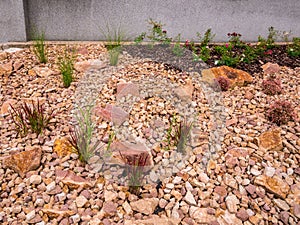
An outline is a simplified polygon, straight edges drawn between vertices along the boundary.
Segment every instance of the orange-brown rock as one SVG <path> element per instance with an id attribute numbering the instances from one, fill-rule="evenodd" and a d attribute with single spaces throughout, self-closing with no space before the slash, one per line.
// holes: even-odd
<path id="1" fill-rule="evenodd" d="M 32 170 L 33 170 L 37 169 L 40 165 L 41 158 L 42 152 L 40 148 L 38 147 L 33 148 L 33 149 L 13 154 L 5 158 L 4 157 L 3 164 L 4 166 L 13 170 L 18 173 L 21 177 L 25 177 L 26 173 Z"/>
<path id="2" fill-rule="evenodd" d="M 64 157 L 71 154 L 76 152 L 76 151 L 73 146 L 72 146 L 67 138 L 59 138 L 61 139 L 56 139 L 54 143 L 53 150 L 59 157 Z"/>
<path id="3" fill-rule="evenodd" d="M 157 216 L 153 216 L 153 217 L 148 219 L 142 220 L 125 220 L 124 225 L 153 225 L 157 224 L 162 225 L 176 225 L 180 224 L 180 219 L 170 218 L 165 218 Z"/>
<path id="4" fill-rule="evenodd" d="M 277 176 L 270 177 L 263 175 L 259 175 L 261 176 L 256 177 L 254 181 L 255 184 L 258 185 L 263 186 L 268 191 L 283 199 L 285 199 L 290 189 L 289 185 L 287 183 Z"/>
<path id="5" fill-rule="evenodd" d="M 248 83 L 250 83 L 253 81 L 253 77 L 248 73 L 244 71 L 226 66 L 222 66 L 220 67 L 216 67 L 208 69 L 203 70 L 202 73 L 202 77 L 203 81 L 213 84 L 214 83 L 216 78 L 221 77 L 229 78 L 228 79 L 230 83 L 230 88 L 237 86 L 244 86 Z"/>
<path id="6" fill-rule="evenodd" d="M 50 69 L 51 68 L 45 67 L 41 67 L 37 66 L 39 67 L 34 67 L 33 69 L 37 76 L 42 77 L 47 77 L 54 74 L 55 72 Z"/>
<path id="7" fill-rule="evenodd" d="M 259 147 L 259 149 L 265 152 L 268 151 L 281 151 L 283 148 L 280 129 L 274 129 L 263 133 L 257 138 L 255 140 L 257 144 Z"/>
<path id="8" fill-rule="evenodd" d="M 3 51 L 1 52 L 0 53 L 0 61 L 7 59 L 8 55 L 8 53 Z"/>

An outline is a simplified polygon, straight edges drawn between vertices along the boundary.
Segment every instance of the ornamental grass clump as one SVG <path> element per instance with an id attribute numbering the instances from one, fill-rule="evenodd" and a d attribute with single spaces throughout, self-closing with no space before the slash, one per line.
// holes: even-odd
<path id="1" fill-rule="evenodd" d="M 66 87 L 66 88 L 70 86 L 73 80 L 74 64 L 75 59 L 74 52 L 74 50 L 72 53 L 68 53 L 66 50 L 63 57 L 59 57 L 58 60 L 59 68 L 62 75 L 62 79 L 64 87 Z"/>
<path id="2" fill-rule="evenodd" d="M 20 104 L 22 105 L 18 108 L 14 108 L 11 104 L 10 106 L 11 110 L 10 109 L 10 114 L 16 129 L 17 133 L 23 136 L 27 135 L 28 131 L 30 130 L 38 135 L 41 134 L 44 129 L 48 128 L 51 119 L 55 117 L 53 111 L 48 115 L 47 116 L 45 108 L 43 104 L 40 104 L 39 99 L 36 104 L 35 104 L 33 100 L 31 106 L 25 102 L 25 103 Z"/>
<path id="3" fill-rule="evenodd" d="M 292 121 L 296 119 L 296 113 L 294 112 L 294 108 L 291 102 L 290 102 L 286 100 L 277 100 L 271 104 L 269 108 L 266 112 L 266 116 L 269 121 L 278 125 L 279 126 L 283 124 L 285 124 L 290 121 Z"/>
<path id="4" fill-rule="evenodd" d="M 281 94 L 282 93 L 281 80 L 277 78 L 269 78 L 265 80 L 263 80 L 262 85 L 263 92 L 266 94 L 271 95 Z"/>
<path id="5" fill-rule="evenodd" d="M 146 174 L 146 168 L 148 160 L 149 154 L 145 152 L 141 153 L 137 155 L 123 155 L 120 151 L 119 153 L 121 157 L 121 158 L 125 165 L 125 170 L 128 182 L 129 192 L 136 195 L 139 195 L 141 186 L 142 186 L 143 180 Z"/>
<path id="6" fill-rule="evenodd" d="M 71 132 L 69 140 L 70 144 L 75 148 L 79 156 L 80 161 L 84 162 L 82 163 L 87 163 L 90 158 L 95 155 L 96 152 L 103 149 L 104 145 L 102 145 L 100 140 L 92 141 L 93 135 L 93 131 L 95 126 L 92 121 L 91 117 L 92 107 L 89 106 L 84 109 L 79 109 L 79 113 L 76 117 L 78 124 L 79 125 L 75 126 L 74 131 Z"/>
<path id="7" fill-rule="evenodd" d="M 46 51 L 45 38 L 45 33 L 43 32 L 41 33 L 35 33 L 33 38 L 34 42 L 33 46 L 33 50 L 38 59 L 40 63 L 46 63 L 47 61 Z"/>

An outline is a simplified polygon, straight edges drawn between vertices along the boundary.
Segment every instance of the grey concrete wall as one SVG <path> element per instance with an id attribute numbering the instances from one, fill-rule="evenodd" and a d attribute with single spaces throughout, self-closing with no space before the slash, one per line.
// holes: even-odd
<path id="1" fill-rule="evenodd" d="M 17 41 L 26 41 L 26 35 L 25 22 L 24 15 L 23 0 L 1 0 L 0 3 L 0 42 Z"/>
<path id="2" fill-rule="evenodd" d="M 181 32 L 182 40 L 196 38 L 196 32 L 204 33 L 209 27 L 216 34 L 215 41 L 227 41 L 227 32 L 237 32 L 243 34 L 242 39 L 249 41 L 256 41 L 259 35 L 267 36 L 267 29 L 271 26 L 278 30 L 285 31 L 292 31 L 292 36 L 300 36 L 300 0 L 24 0 L 27 31 L 34 27 L 45 32 L 47 40 L 103 40 L 106 38 L 102 31 L 107 34 L 107 25 L 114 30 L 120 28 L 126 35 L 130 41 L 139 34 L 148 29 L 147 19 L 152 18 L 157 21 L 160 21 L 166 24 L 165 29 L 169 32 L 170 36 L 174 36 Z M 9 2 L 9 0 L 2 0 L 2 2 Z M 16 21 L 8 21 L 8 24 Z M 15 39 L 12 35 L 11 40 Z M 0 42 L 4 40 L 0 38 Z"/>

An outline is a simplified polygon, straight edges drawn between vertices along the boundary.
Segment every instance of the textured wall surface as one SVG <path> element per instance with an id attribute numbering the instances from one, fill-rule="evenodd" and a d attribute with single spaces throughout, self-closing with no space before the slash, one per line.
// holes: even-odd
<path id="1" fill-rule="evenodd" d="M 15 41 L 26 41 L 26 36 L 25 23 L 24 14 L 23 1 L 21 0 L 0 0 L 0 42 Z"/>
<path id="2" fill-rule="evenodd" d="M 251 41 L 256 41 L 258 35 L 266 35 L 268 27 L 272 26 L 281 31 L 292 31 L 292 36 L 300 36 L 300 0 L 294 0 L 187 0 L 86 0 L 24 0 L 27 31 L 31 31 L 32 27 L 45 31 L 47 39 L 54 40 L 102 40 L 106 38 L 103 32 L 107 33 L 107 25 L 113 30 L 119 28 L 125 32 L 128 39 L 132 39 L 142 32 L 149 28 L 147 21 L 148 17 L 166 24 L 165 28 L 172 37 L 180 33 L 183 39 L 187 39 L 196 38 L 196 32 L 204 33 L 209 27 L 216 34 L 215 41 L 227 41 L 227 32 L 237 32 L 242 34 L 244 40 Z M 12 19 L 12 11 L 15 10 L 16 4 L 10 5 L 9 2 L 17 1 L 20 5 L 22 0 L 0 0 L 0 10 L 5 12 L 10 19 L 6 21 L 1 21 L 1 27 L 5 26 L 3 30 L 10 30 L 6 27 L 18 27 L 16 34 L 17 36 L 22 29 L 22 21 Z M 11 32 L 6 35 L 12 40 L 18 39 Z M 3 7 L 10 7 L 10 12 L 3 11 Z M 6 40 L 1 36 L 0 41 Z M 22 13 L 16 15 L 19 17 Z"/>

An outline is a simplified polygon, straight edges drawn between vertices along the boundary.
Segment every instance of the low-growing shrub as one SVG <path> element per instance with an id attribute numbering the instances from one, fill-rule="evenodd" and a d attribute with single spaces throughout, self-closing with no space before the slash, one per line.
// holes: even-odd
<path id="1" fill-rule="evenodd" d="M 262 88 L 264 93 L 270 95 L 280 94 L 282 93 L 281 80 L 277 78 L 269 78 L 265 80 L 263 80 L 262 84 Z"/>
<path id="2" fill-rule="evenodd" d="M 268 119 L 270 121 L 280 126 L 281 124 L 285 124 L 288 122 L 296 119 L 296 115 L 294 111 L 294 107 L 293 107 L 292 103 L 286 100 L 277 100 L 271 104 L 269 108 L 266 112 L 266 116 Z"/>

